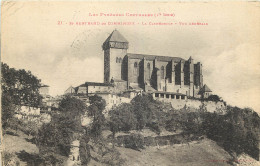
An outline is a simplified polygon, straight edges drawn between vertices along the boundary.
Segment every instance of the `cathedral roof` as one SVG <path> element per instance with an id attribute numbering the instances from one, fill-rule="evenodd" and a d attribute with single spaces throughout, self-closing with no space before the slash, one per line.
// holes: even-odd
<path id="1" fill-rule="evenodd" d="M 127 53 L 128 58 L 133 59 L 141 59 L 145 58 L 147 60 L 152 60 L 157 59 L 159 61 L 171 61 L 173 60 L 175 62 L 180 62 L 181 60 L 185 60 L 179 57 L 175 57 L 163 56 L 153 55 L 141 54 L 137 54 Z"/>
<path id="2" fill-rule="evenodd" d="M 106 40 L 104 43 L 111 41 L 121 42 L 125 42 L 128 43 L 128 41 L 122 36 L 120 32 L 115 29 Z"/>
<path id="3" fill-rule="evenodd" d="M 121 48 L 122 46 L 123 48 L 126 47 L 128 48 L 128 41 L 124 38 L 125 37 L 121 35 L 120 32 L 115 29 L 109 36 L 105 41 L 103 44 L 103 49 L 107 48 L 109 46 L 114 48 L 119 47 Z M 116 43 L 114 42 L 118 43 L 122 43 L 121 45 L 118 45 L 113 44 L 113 46 L 111 46 L 111 43 Z M 122 45 L 124 43 L 126 45 Z"/>

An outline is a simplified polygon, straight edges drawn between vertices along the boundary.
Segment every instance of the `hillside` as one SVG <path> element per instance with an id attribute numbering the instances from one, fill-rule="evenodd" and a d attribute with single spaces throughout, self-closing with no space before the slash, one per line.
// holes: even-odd
<path id="1" fill-rule="evenodd" d="M 9 156 L 7 160 L 9 160 L 9 165 L 15 165 L 15 163 L 20 163 L 21 166 L 26 165 L 31 162 L 32 162 L 33 158 L 39 153 L 39 151 L 36 145 L 30 142 L 31 137 L 29 137 L 25 134 L 19 131 L 16 135 L 12 132 L 9 133 L 4 135 L 4 139 L 3 139 L 5 147 L 4 148 L 4 153 L 6 154 L 10 154 L 7 156 Z"/>
<path id="2" fill-rule="evenodd" d="M 260 162 L 252 158 L 245 154 L 238 157 L 238 162 L 236 163 L 231 161 L 232 157 L 225 150 L 219 146 L 213 141 L 207 138 L 200 141 L 194 141 L 187 144 L 178 144 L 171 146 L 147 147 L 141 151 L 137 151 L 129 148 L 120 147 L 116 147 L 120 154 L 120 157 L 125 161 L 124 166 L 210 166 L 228 166 L 236 164 L 243 166 L 259 166 Z M 100 166 L 105 165 L 92 159 L 89 164 L 91 166 Z"/>
<path id="3" fill-rule="evenodd" d="M 134 166 L 142 165 L 153 166 L 151 165 L 158 166 L 156 165 L 165 166 L 173 165 L 184 166 L 205 166 L 212 165 L 210 166 L 225 165 L 229 165 L 227 161 L 231 160 L 231 156 L 224 150 L 215 143 L 215 142 L 208 139 L 205 139 L 199 142 L 192 142 L 188 144 L 181 144 L 172 146 L 156 147 L 148 147 L 141 151 L 136 151 L 131 149 L 121 148 L 117 148 L 121 154 L 121 157 L 126 160 L 125 165 Z"/>
<path id="4" fill-rule="evenodd" d="M 168 166 L 172 165 L 183 166 L 205 166 L 212 165 L 210 166 L 227 165 L 231 165 L 227 163 L 230 159 L 231 161 L 231 156 L 214 142 L 208 139 L 205 139 L 201 141 L 194 141 L 187 144 L 177 144 L 172 146 L 150 147 L 146 147 L 144 150 L 138 151 L 127 148 L 117 147 L 117 150 L 120 152 L 121 156 L 125 161 L 124 165 L 129 166 L 160 166 Z M 33 155 L 26 157 L 31 157 L 38 152 L 38 148 L 33 144 L 27 141 L 26 140 L 27 136 L 20 133 L 16 136 L 7 134 L 5 136 L 5 145 L 9 148 L 6 148 L 6 152 L 15 154 L 19 156 L 16 160 L 20 160 L 20 165 L 27 165 L 28 160 L 26 161 L 21 161 L 21 158 L 26 154 Z M 253 159 L 247 155 L 243 154 L 238 158 L 240 162 L 239 164 L 243 166 L 256 166 L 260 164 L 260 163 Z M 102 164 L 93 160 L 88 164 L 91 166 L 101 166 Z"/>

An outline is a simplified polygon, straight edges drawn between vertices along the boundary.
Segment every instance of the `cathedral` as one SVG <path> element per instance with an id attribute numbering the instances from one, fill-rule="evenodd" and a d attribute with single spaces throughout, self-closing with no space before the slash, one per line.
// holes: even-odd
<path id="1" fill-rule="evenodd" d="M 172 95 L 177 94 L 185 96 L 198 98 L 209 95 L 211 91 L 206 85 L 203 85 L 203 80 L 202 65 L 199 61 L 195 63 L 192 57 L 187 60 L 180 57 L 163 56 L 128 53 L 129 43 L 117 30 L 114 30 L 105 41 L 102 46 L 104 53 L 104 83 L 109 84 L 113 84 L 118 91 L 122 91 L 141 90 L 150 93 L 157 94 L 165 94 Z"/>

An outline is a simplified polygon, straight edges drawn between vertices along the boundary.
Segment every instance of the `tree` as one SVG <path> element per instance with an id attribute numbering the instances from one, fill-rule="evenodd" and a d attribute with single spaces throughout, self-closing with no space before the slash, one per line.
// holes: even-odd
<path id="1" fill-rule="evenodd" d="M 69 96 L 66 96 L 60 103 L 59 108 L 60 112 L 53 114 L 51 122 L 47 124 L 43 124 L 39 132 L 37 140 L 37 146 L 39 147 L 41 155 L 47 159 L 51 159 L 57 154 L 65 156 L 68 156 L 70 152 L 70 146 L 72 142 L 75 138 L 74 136 L 79 134 L 84 130 L 81 125 L 81 116 L 85 113 L 86 107 L 83 101 Z M 47 155 L 48 151 L 53 152 L 52 156 Z"/>
<path id="2" fill-rule="evenodd" d="M 40 106 L 42 98 L 40 94 L 39 93 L 40 84 L 40 80 L 29 71 L 21 70 L 17 70 L 13 68 L 9 68 L 8 64 L 1 63 L 1 68 L 2 76 L 1 74 L 2 100 L 2 104 L 1 102 L 2 110 L 2 119 L 3 127 L 6 128 L 8 123 L 8 120 L 13 117 L 14 114 L 16 109 L 22 105 L 26 105 L 36 107 Z"/>
<path id="3" fill-rule="evenodd" d="M 137 120 L 133 111 L 133 109 L 132 105 L 127 103 L 124 103 L 110 110 L 109 115 L 109 123 L 110 129 L 112 133 L 113 139 L 114 140 L 115 140 L 115 134 L 118 132 L 122 131 L 126 131 L 126 132 L 132 129 L 135 129 L 137 124 Z M 114 142 L 113 140 L 113 148 L 114 146 Z"/>
<path id="4" fill-rule="evenodd" d="M 151 95 L 149 94 L 144 94 L 141 96 L 136 96 L 131 102 L 133 111 L 137 120 L 137 126 L 136 126 L 138 130 L 142 130 L 144 127 L 148 127 L 152 130 L 157 131 L 155 132 L 160 133 L 160 128 L 165 126 L 166 115 L 166 111 L 163 110 L 168 110 L 167 106 L 158 101 L 155 101 Z"/>
<path id="5" fill-rule="evenodd" d="M 258 147 L 260 131 L 259 132 L 260 124 L 260 119 L 258 115 L 252 110 L 247 108 L 243 109 L 237 107 L 233 107 L 227 106 L 227 114 L 223 115 L 219 115 L 215 113 L 204 113 L 204 120 L 202 124 L 202 128 L 207 136 L 211 139 L 215 141 L 220 145 L 227 151 L 236 159 L 236 155 L 237 156 L 242 153 L 246 153 L 255 158 L 258 159 L 259 153 Z"/>
<path id="6" fill-rule="evenodd" d="M 40 105 L 42 97 L 39 93 L 39 89 L 41 85 L 40 83 L 41 81 L 29 71 L 25 71 L 24 69 L 17 70 L 13 68 L 8 68 L 10 67 L 6 64 L 2 63 L 1 67 L 2 71 L 2 90 L 4 93 L 8 93 L 11 97 L 14 103 L 14 104 L 19 105 L 24 104 L 22 105 L 27 105 L 36 107 Z"/>
<path id="7" fill-rule="evenodd" d="M 153 101 L 153 100 L 152 96 L 148 95 L 145 95 L 141 96 L 136 96 L 131 102 L 131 103 L 133 106 L 133 110 L 136 116 L 137 120 L 137 128 L 138 130 L 142 130 L 146 125 L 146 124 L 148 121 L 149 113 L 151 113 L 151 111 L 150 107 Z"/>
<path id="8" fill-rule="evenodd" d="M 90 107 L 89 105 L 88 112 L 89 116 L 91 116 L 95 117 L 100 115 L 105 108 L 106 104 L 105 100 L 101 97 L 97 95 L 93 95 L 95 96 L 90 96 L 89 99 Z"/>
<path id="9" fill-rule="evenodd" d="M 74 118 L 76 117 L 74 116 L 79 116 L 85 113 L 86 111 L 86 106 L 84 102 L 74 97 L 68 95 L 60 101 L 59 106 L 59 110 L 64 114 L 69 114 Z"/>
<path id="10" fill-rule="evenodd" d="M 73 140 L 74 128 L 76 128 L 72 125 L 76 123 L 71 124 L 72 121 L 68 118 L 64 119 L 55 117 L 50 123 L 46 124 L 43 125 L 39 131 L 38 137 L 37 140 L 37 145 L 41 151 L 39 152 L 43 152 L 47 150 L 45 149 L 52 150 L 61 155 L 68 156 L 70 151 L 70 145 Z M 71 126 L 64 126 L 68 124 Z M 69 120 L 69 121 L 66 122 L 66 120 Z M 59 121 L 62 120 L 64 121 Z"/>
<path id="11" fill-rule="evenodd" d="M 90 138 L 87 133 L 83 133 L 85 134 L 81 137 L 80 141 L 80 145 L 79 150 L 81 162 L 82 165 L 87 165 L 90 161 L 91 157 L 90 150 L 90 145 L 88 143 L 90 140 Z"/>
<path id="12" fill-rule="evenodd" d="M 9 125 L 9 121 L 11 120 L 15 113 L 15 111 L 17 108 L 18 107 L 14 104 L 13 103 L 11 96 L 7 93 L 4 93 L 3 91 L 2 96 L 2 101 L 1 105 L 2 111 L 2 126 L 4 129 Z"/>
<path id="13" fill-rule="evenodd" d="M 126 132 L 132 129 L 135 129 L 136 127 L 137 121 L 132 109 L 132 105 L 128 103 L 124 103 L 120 105 L 119 106 L 114 108 L 109 112 L 110 122 L 111 131 L 114 132 L 122 131 L 126 131 Z"/>
<path id="14" fill-rule="evenodd" d="M 95 95 L 90 97 L 89 98 L 90 106 L 88 108 L 88 115 L 93 117 L 93 122 L 91 128 L 90 134 L 95 138 L 100 138 L 103 126 L 105 123 L 105 118 L 103 114 L 103 110 L 105 109 L 106 103 L 104 99 L 102 99 L 102 97 Z"/>

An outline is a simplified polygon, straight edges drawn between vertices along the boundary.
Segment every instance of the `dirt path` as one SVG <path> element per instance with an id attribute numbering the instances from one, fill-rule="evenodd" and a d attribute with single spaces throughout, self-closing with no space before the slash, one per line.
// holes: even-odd
<path id="1" fill-rule="evenodd" d="M 71 145 L 70 154 L 66 164 L 66 166 L 76 166 L 81 164 L 79 154 L 80 156 L 79 151 L 79 142 L 78 140 L 74 140 Z"/>

